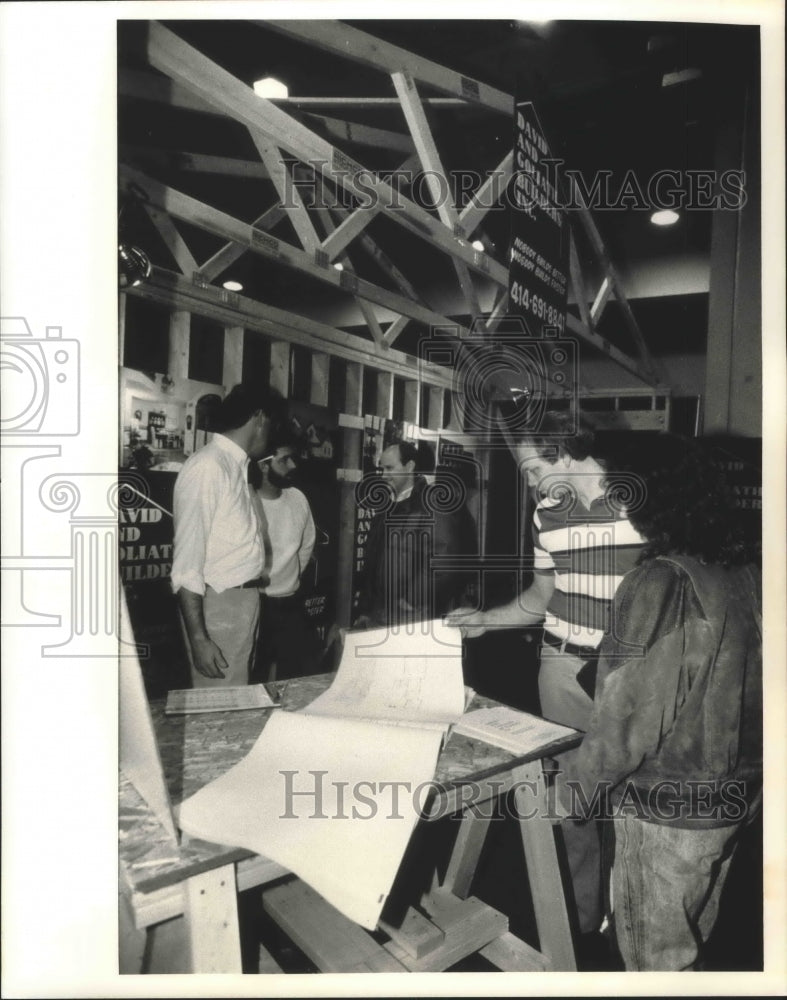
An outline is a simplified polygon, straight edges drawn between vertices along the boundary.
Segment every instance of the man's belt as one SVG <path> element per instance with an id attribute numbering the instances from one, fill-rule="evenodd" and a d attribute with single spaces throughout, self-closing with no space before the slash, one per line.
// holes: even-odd
<path id="1" fill-rule="evenodd" d="M 227 589 L 258 589 L 263 588 L 269 585 L 270 581 L 269 577 L 259 577 L 257 578 L 238 585 Z"/>
<path id="2" fill-rule="evenodd" d="M 543 637 L 543 642 L 550 646 L 568 654 L 584 660 L 596 659 L 600 655 L 597 647 L 578 645 L 559 638 L 544 630 Z"/>

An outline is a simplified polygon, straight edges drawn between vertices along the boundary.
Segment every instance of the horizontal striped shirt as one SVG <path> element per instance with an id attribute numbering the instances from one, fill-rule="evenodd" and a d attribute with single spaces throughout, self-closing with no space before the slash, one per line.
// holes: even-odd
<path id="1" fill-rule="evenodd" d="M 587 507 L 576 497 L 568 505 L 564 498 L 547 497 L 540 500 L 534 513 L 533 531 L 535 572 L 554 575 L 555 589 L 548 605 L 544 628 L 555 637 L 579 645 L 597 647 L 608 625 L 611 604 L 616 590 L 626 572 L 635 567 L 644 541 L 622 511 L 610 505 L 602 495 Z"/>

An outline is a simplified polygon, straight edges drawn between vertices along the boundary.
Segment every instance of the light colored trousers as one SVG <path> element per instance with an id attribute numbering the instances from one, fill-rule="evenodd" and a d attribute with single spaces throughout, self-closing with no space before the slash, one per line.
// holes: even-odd
<path id="1" fill-rule="evenodd" d="M 203 608 L 208 636 L 219 646 L 228 666 L 224 678 L 217 679 L 205 677 L 195 669 L 187 636 L 185 643 L 188 655 L 193 687 L 239 686 L 248 684 L 258 629 L 260 608 L 260 598 L 257 589 L 231 589 L 218 593 L 208 586 L 204 595 Z"/>

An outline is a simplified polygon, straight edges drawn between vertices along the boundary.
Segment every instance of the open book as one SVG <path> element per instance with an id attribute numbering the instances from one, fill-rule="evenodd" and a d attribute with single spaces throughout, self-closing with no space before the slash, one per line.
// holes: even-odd
<path id="1" fill-rule="evenodd" d="M 169 690 L 164 711 L 167 715 L 259 709 L 275 707 L 275 703 L 262 684 L 246 685 L 245 686 L 213 687 Z"/>
<path id="2" fill-rule="evenodd" d="M 347 633 L 339 670 L 330 688 L 300 711 L 272 713 L 254 747 L 243 760 L 181 804 L 178 823 L 190 836 L 247 849 L 277 861 L 309 884 L 345 915 L 368 929 L 374 929 L 429 791 L 446 729 L 463 715 L 465 700 L 459 631 L 432 620 L 406 630 L 375 629 Z"/>
<path id="3" fill-rule="evenodd" d="M 506 750 L 513 754 L 523 755 L 542 750 L 552 743 L 565 737 L 575 735 L 577 731 L 534 715 L 501 705 L 489 708 L 480 709 L 467 713 L 453 728 L 453 732 L 474 738 Z"/>

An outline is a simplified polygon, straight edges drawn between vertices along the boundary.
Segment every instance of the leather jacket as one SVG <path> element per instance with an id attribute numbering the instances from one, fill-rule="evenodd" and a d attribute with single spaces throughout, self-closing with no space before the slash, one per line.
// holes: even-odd
<path id="1" fill-rule="evenodd" d="M 685 826 L 719 826 L 738 821 L 758 807 L 762 786 L 762 652 L 760 579 L 754 568 L 707 565 L 687 556 L 662 556 L 645 563 L 626 575 L 616 593 L 610 629 L 601 644 L 595 707 L 589 729 L 580 747 L 561 758 L 560 795 L 566 804 L 568 783 L 579 782 L 588 803 L 602 783 L 608 792 L 613 815 L 626 804 L 642 819 Z"/>

